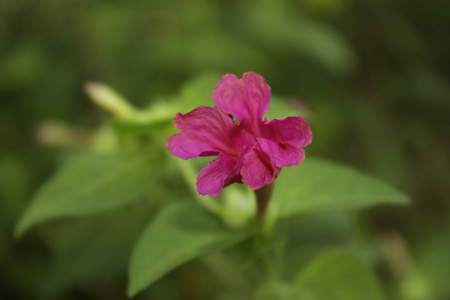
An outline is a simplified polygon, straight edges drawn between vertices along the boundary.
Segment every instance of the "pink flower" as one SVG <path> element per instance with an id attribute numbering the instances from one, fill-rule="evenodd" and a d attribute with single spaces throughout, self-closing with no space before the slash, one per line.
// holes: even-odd
<path id="1" fill-rule="evenodd" d="M 171 154 L 186 159 L 202 156 L 218 156 L 202 169 L 198 177 L 197 184 L 198 192 L 203 195 L 209 195 L 213 197 L 219 195 L 223 188 L 235 182 L 243 183 L 249 186 L 252 190 L 256 190 L 274 181 L 282 167 L 298 165 L 303 161 L 305 156 L 303 148 L 312 142 L 312 131 L 303 117 L 290 117 L 280 120 L 276 119 L 269 121 L 263 118 L 264 113 L 269 109 L 271 88 L 260 75 L 249 71 L 240 79 L 232 74 L 227 74 L 222 77 L 212 95 L 216 108 L 201 106 L 186 114 L 178 113 L 174 119 L 174 124 L 181 133 L 172 135 L 167 141 L 166 145 Z M 234 116 L 238 122 L 232 121 Z"/>

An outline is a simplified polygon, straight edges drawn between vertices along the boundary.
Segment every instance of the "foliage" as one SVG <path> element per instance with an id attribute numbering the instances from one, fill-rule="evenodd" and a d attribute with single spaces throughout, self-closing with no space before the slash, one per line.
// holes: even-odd
<path id="1" fill-rule="evenodd" d="M 196 203 L 194 197 L 185 196 L 186 200 L 169 205 L 162 199 L 171 195 L 170 191 L 162 198 L 154 197 L 155 181 L 164 185 L 155 173 L 163 171 L 162 165 L 177 167 L 184 176 L 187 184 L 194 186 L 196 171 L 187 171 L 178 161 L 165 159 L 164 139 L 152 131 L 168 132 L 173 125 L 169 123 L 160 123 L 154 127 L 155 108 L 150 108 L 145 112 L 130 112 L 124 120 L 121 108 L 125 105 L 113 105 L 118 98 L 113 93 L 93 94 L 91 88 L 88 94 L 103 98 L 98 103 L 116 115 L 112 133 L 118 136 L 114 140 L 121 140 L 113 152 L 119 151 L 131 143 L 134 149 L 131 153 L 96 153 L 98 142 L 92 142 L 92 154 L 77 154 L 52 177 L 37 194 L 17 226 L 17 234 L 22 234 L 31 227 L 41 222 L 71 216 L 80 216 L 120 209 L 148 195 L 147 200 L 154 206 L 146 209 L 159 211 L 154 219 L 150 217 L 148 227 L 142 232 L 138 241 L 125 240 L 129 244 L 135 244 L 130 258 L 128 296 L 134 296 L 179 266 L 193 259 L 234 246 L 245 240 L 266 240 L 268 250 L 274 247 L 268 238 L 281 220 L 311 213 L 321 213 L 329 211 L 345 211 L 372 206 L 376 204 L 402 204 L 408 202 L 408 198 L 394 188 L 357 172 L 324 160 L 311 158 L 299 168 L 288 168 L 277 180 L 277 190 L 273 195 L 271 206 L 272 212 L 263 228 L 259 228 L 252 222 L 253 214 L 239 213 L 241 203 L 249 203 L 254 200 L 250 193 L 240 194 L 240 202 L 226 202 L 227 193 L 216 199 L 198 196 Z M 86 221 L 84 229 L 72 231 L 70 241 L 62 235 L 60 246 L 56 248 L 58 252 L 57 268 L 68 264 L 70 253 L 81 246 L 76 243 L 86 243 L 92 248 L 88 253 L 76 255 L 80 261 L 66 274 L 61 274 L 58 281 L 67 284 L 68 280 L 78 278 L 79 274 L 105 274 L 101 270 L 117 270 L 111 265 L 105 269 L 100 262 L 108 258 L 95 248 L 105 251 L 104 245 L 115 245 L 121 236 L 96 240 L 84 235 L 83 231 L 92 232 Z M 320 280 L 322 272 L 305 270 L 307 278 L 312 277 L 311 281 L 299 281 L 315 294 L 314 280 Z M 125 247 L 123 253 L 114 248 L 113 257 L 120 262 L 129 254 L 130 247 Z M 360 284 L 361 291 L 349 291 L 364 294 L 371 290 L 375 279 L 370 277 L 368 288 Z M 332 258 L 329 266 L 339 262 L 354 264 L 353 259 Z M 169 111 L 185 99 L 181 97 L 166 105 Z M 260 250 L 250 249 L 251 260 L 260 259 Z M 354 277 L 365 272 L 371 274 L 368 270 L 361 271 L 357 268 L 348 270 Z M 104 224 L 111 230 L 122 231 L 112 222 Z M 277 288 L 266 293 L 285 293 L 283 288 Z M 95 267 L 82 266 L 95 259 Z M 294 110 L 285 105 L 284 111 L 286 115 Z M 190 85 L 205 88 L 198 80 Z M 233 221 L 238 215 L 243 215 L 240 222 Z M 255 207 L 249 204 L 245 206 L 251 212 Z M 239 189 L 231 185 L 227 191 Z M 136 117 L 145 115 L 152 116 L 141 119 Z M 97 140 L 103 141 L 100 131 Z M 341 286 L 345 289 L 350 289 L 345 283 Z M 91 226 L 98 227 L 94 222 Z"/>
<path id="2" fill-rule="evenodd" d="M 425 4 L 421 1 L 325 1 L 198 1 L 195 6 L 188 2 L 116 1 L 6 1 L 0 2 L 0 248 L 0 299 L 124 299 L 127 290 L 138 299 L 231 299 L 395 299 L 399 300 L 446 299 L 450 294 L 447 283 L 449 258 L 448 190 L 449 138 L 448 37 L 449 3 Z M 192 194 L 196 173 L 207 161 L 184 162 L 167 158 L 164 142 L 173 131 L 172 118 L 177 111 L 186 112 L 199 105 L 211 105 L 211 91 L 223 73 L 241 74 L 247 71 L 262 73 L 275 93 L 267 119 L 303 114 L 313 129 L 314 141 L 306 150 L 307 160 L 300 167 L 284 168 L 276 182 L 265 229 L 257 228 L 253 222 L 254 198 L 250 191 L 241 186 L 229 186 L 217 200 Z M 84 84 L 91 80 L 104 82 L 125 96 L 130 106 L 126 114 L 102 112 L 83 91 Z M 391 205 L 406 204 L 408 198 L 401 190 L 413 198 L 412 208 Z"/>

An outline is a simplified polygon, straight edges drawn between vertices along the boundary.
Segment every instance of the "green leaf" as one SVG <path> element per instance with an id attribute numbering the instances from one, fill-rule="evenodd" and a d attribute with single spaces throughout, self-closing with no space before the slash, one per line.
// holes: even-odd
<path id="1" fill-rule="evenodd" d="M 244 239 L 246 235 L 241 232 L 229 230 L 214 216 L 209 213 L 195 202 L 184 202 L 173 205 L 162 212 L 148 227 L 142 235 L 133 252 L 130 265 L 128 295 L 133 296 L 176 267 L 194 258 L 229 247 Z"/>
<path id="2" fill-rule="evenodd" d="M 382 300 L 386 298 L 383 295 L 379 284 L 368 266 L 358 258 L 352 254 L 344 251 L 332 251 L 321 256 L 311 263 L 300 275 L 296 281 L 298 285 L 311 293 L 319 300 Z"/>
<path id="3" fill-rule="evenodd" d="M 155 211 L 149 202 L 142 200 L 121 209 L 100 215 L 78 218 L 64 224 L 60 233 L 60 238 L 55 241 L 53 252 L 54 274 L 52 286 L 65 288 L 75 284 L 91 282 L 100 278 L 108 278 L 117 274 L 122 274 L 126 272 L 130 256 L 135 242 Z"/>
<path id="4" fill-rule="evenodd" d="M 408 271 L 402 280 L 401 285 L 401 291 L 405 298 L 414 299 L 444 299 L 450 295 L 450 287 L 448 283 L 450 276 L 450 258 L 449 254 L 450 244 L 450 226 L 444 221 L 440 220 L 439 224 L 440 229 L 428 233 L 426 238 L 419 244 L 413 246 L 414 260 L 417 268 Z"/>
<path id="5" fill-rule="evenodd" d="M 281 172 L 276 182 L 273 196 L 273 200 L 279 208 L 281 217 L 284 218 L 293 216 L 297 214 L 304 213 L 331 211 L 344 211 L 365 208 L 379 204 L 407 204 L 409 199 L 406 195 L 386 183 L 344 166 L 324 160 L 309 157 L 300 166 L 294 167 L 284 168 Z"/>
<path id="6" fill-rule="evenodd" d="M 273 299 L 280 300 L 316 300 L 316 298 L 312 295 L 306 291 L 298 287 L 279 282 L 269 282 L 261 286 L 257 291 L 255 296 L 255 300 L 275 300 Z"/>
<path id="7" fill-rule="evenodd" d="M 117 207 L 138 199 L 142 192 L 147 189 L 158 169 L 159 163 L 159 153 L 150 148 L 147 152 L 125 157 L 114 155 L 87 154 L 70 161 L 64 166 L 41 188 L 20 220 L 16 228 L 16 235 L 20 236 L 31 227 L 41 222 L 60 217 L 81 215 L 99 212 Z"/>
<path id="8" fill-rule="evenodd" d="M 352 219 L 345 213 L 328 212 L 327 213 L 293 217 L 280 222 L 276 228 L 276 236 L 283 237 L 286 239 L 284 247 L 284 251 L 281 270 L 283 271 L 282 275 L 284 279 L 289 281 L 294 279 L 298 275 L 298 271 L 304 268 L 314 258 L 320 253 L 322 253 L 332 248 L 343 247 L 347 245 L 351 239 L 353 224 Z"/>

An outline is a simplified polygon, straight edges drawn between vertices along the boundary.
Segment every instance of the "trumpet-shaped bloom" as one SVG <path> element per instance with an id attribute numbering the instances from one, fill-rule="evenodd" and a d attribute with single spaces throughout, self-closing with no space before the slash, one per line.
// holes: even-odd
<path id="1" fill-rule="evenodd" d="M 276 119 L 269 121 L 263 118 L 264 113 L 268 110 L 270 102 L 271 88 L 261 76 L 252 72 L 248 72 L 240 79 L 232 74 L 226 74 L 219 81 L 212 95 L 216 108 L 201 106 L 186 114 L 178 113 L 174 119 L 174 124 L 181 133 L 172 135 L 167 141 L 166 145 L 171 154 L 186 159 L 202 156 L 218 156 L 201 170 L 197 182 L 198 192 L 203 195 L 218 196 L 223 188 L 235 182 L 243 183 L 255 190 L 274 181 L 282 167 L 298 165 L 305 159 L 304 147 L 311 143 L 312 139 L 311 129 L 303 117 L 289 117 L 280 120 Z"/>

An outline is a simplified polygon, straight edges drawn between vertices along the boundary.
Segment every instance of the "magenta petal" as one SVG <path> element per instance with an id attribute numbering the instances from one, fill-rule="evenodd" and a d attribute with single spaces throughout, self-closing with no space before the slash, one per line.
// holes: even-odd
<path id="1" fill-rule="evenodd" d="M 280 120 L 275 119 L 267 123 L 264 127 L 264 138 L 257 138 L 258 142 L 261 148 L 271 159 L 275 164 L 278 167 L 299 165 L 305 158 L 303 147 L 312 142 L 312 133 L 309 126 L 303 117 L 288 117 L 288 118 Z"/>
<path id="2" fill-rule="evenodd" d="M 278 173 L 278 169 L 276 169 L 271 165 L 270 160 L 262 151 L 258 151 L 257 149 L 253 149 L 245 154 L 244 153 L 242 166 L 240 171 L 242 178 L 243 183 L 249 186 L 253 190 L 259 189 L 264 185 L 269 184 L 274 181 Z"/>
<path id="3" fill-rule="evenodd" d="M 253 116 L 256 120 L 261 121 L 263 116 L 267 111 L 269 107 L 270 103 L 271 88 L 266 82 L 262 76 L 253 72 L 248 72 L 243 74 L 242 80 L 250 102 Z"/>
<path id="4" fill-rule="evenodd" d="M 278 168 L 285 166 L 290 166 L 299 165 L 304 160 L 305 156 L 303 148 L 297 147 L 290 144 L 286 142 L 275 142 L 275 141 L 263 138 L 257 138 L 258 142 L 262 150 L 268 155 Z"/>
<path id="5" fill-rule="evenodd" d="M 201 156 L 209 156 L 218 155 L 199 174 L 197 182 L 198 192 L 203 195 L 218 196 L 224 187 L 236 182 L 246 183 L 252 190 L 256 190 L 274 181 L 282 167 L 300 164 L 305 159 L 304 147 L 311 143 L 312 139 L 311 129 L 303 117 L 291 117 L 281 120 L 263 121 L 263 115 L 269 109 L 271 89 L 260 75 L 249 71 L 240 79 L 234 75 L 228 74 L 222 77 L 212 95 L 216 108 L 201 106 L 186 114 L 178 113 L 174 119 L 175 126 L 182 132 L 173 135 L 167 139 L 166 145 L 171 154 L 186 159 Z M 233 121 L 233 117 L 237 118 L 239 123 Z"/>
<path id="6" fill-rule="evenodd" d="M 167 139 L 166 146 L 168 150 L 169 150 L 170 154 L 174 155 L 183 159 L 187 159 L 196 157 L 201 156 L 210 156 L 205 154 L 216 155 L 220 152 L 217 149 L 213 150 L 213 146 L 210 142 L 204 141 L 194 136 L 190 136 L 185 134 L 174 134 Z"/>
<path id="7" fill-rule="evenodd" d="M 211 155 L 219 153 L 228 153 L 232 155 L 238 156 L 240 149 L 236 150 L 229 142 L 237 134 L 236 125 L 231 118 L 218 109 L 214 108 L 201 106 L 186 114 L 179 113 L 175 116 L 174 121 L 176 128 L 180 130 L 181 134 L 174 134 L 167 140 L 166 145 L 171 154 L 186 159 L 207 154 Z"/>
<path id="8" fill-rule="evenodd" d="M 242 125 L 244 123 L 250 124 L 250 117 L 247 96 L 244 87 L 238 77 L 233 74 L 226 74 L 221 78 L 217 84 L 217 88 L 213 91 L 212 96 L 215 105 L 226 113 L 232 115 L 238 119 Z"/>
<path id="9" fill-rule="evenodd" d="M 312 142 L 312 132 L 310 127 L 306 121 L 303 117 L 289 117 L 280 120 L 278 119 L 274 119 L 267 124 L 273 129 L 273 131 L 277 137 L 273 136 L 272 139 L 277 139 L 282 142 L 287 142 L 292 145 L 300 148 L 306 146 Z"/>
<path id="10" fill-rule="evenodd" d="M 199 174 L 197 181 L 197 189 L 200 195 L 208 195 L 212 197 L 218 196 L 224 187 L 232 183 L 230 179 L 236 178 L 237 173 L 236 168 L 237 161 L 234 159 L 225 155 L 218 155 L 218 157 L 210 162 L 203 168 Z"/>
<path id="11" fill-rule="evenodd" d="M 269 85 L 265 82 L 264 78 L 257 74 L 252 72 L 248 72 L 243 74 L 242 81 L 232 74 L 225 74 L 217 84 L 217 88 L 213 92 L 212 97 L 216 106 L 225 112 L 234 116 L 245 126 L 251 126 L 256 127 L 258 123 L 262 121 L 262 117 L 269 107 L 271 90 Z"/>

